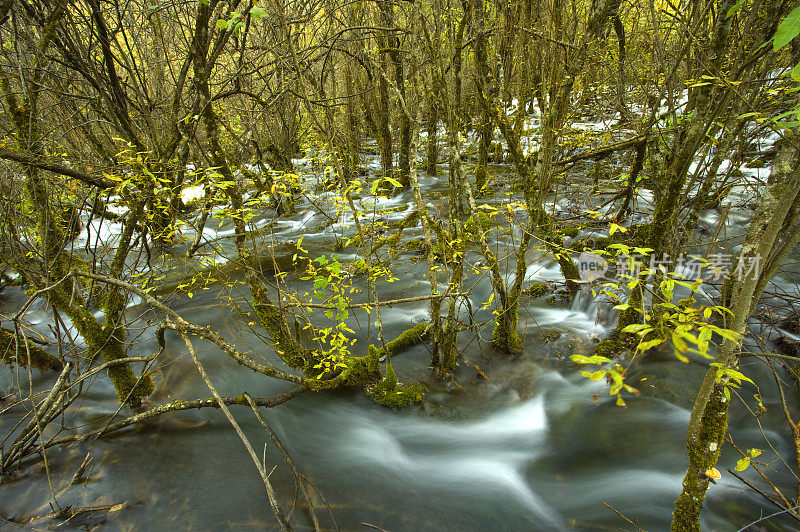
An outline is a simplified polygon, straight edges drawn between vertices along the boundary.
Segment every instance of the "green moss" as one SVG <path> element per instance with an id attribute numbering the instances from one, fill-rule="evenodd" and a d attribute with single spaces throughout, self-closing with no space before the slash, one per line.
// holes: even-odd
<path id="1" fill-rule="evenodd" d="M 672 532 L 700 532 L 699 518 L 710 480 L 704 473 L 715 466 L 719 458 L 727 429 L 728 413 L 728 403 L 724 396 L 723 385 L 717 383 L 703 415 L 697 441 L 688 443 L 689 467 L 683 482 L 683 489 L 674 506 Z"/>
<path id="2" fill-rule="evenodd" d="M 440 377 L 454 372 L 457 366 L 457 357 L 458 353 L 457 346 L 457 332 L 452 325 L 448 325 L 442 333 L 438 343 L 439 349 L 432 352 L 430 367 L 437 368 Z"/>
<path id="3" fill-rule="evenodd" d="M 491 226 L 491 220 L 487 213 L 479 211 L 471 215 L 465 222 L 463 228 L 465 233 L 469 235 L 479 235 L 479 232 L 488 230 Z"/>
<path id="4" fill-rule="evenodd" d="M 475 168 L 475 173 L 476 189 L 479 196 L 483 194 L 487 187 L 487 169 L 484 164 L 480 164 Z"/>
<path id="5" fill-rule="evenodd" d="M 348 375 L 344 382 L 345 386 L 363 386 L 374 382 L 381 378 L 381 374 L 379 364 L 380 357 L 375 350 L 370 350 L 366 356 L 360 357 L 350 357 L 347 362 L 349 369 Z"/>
<path id="6" fill-rule="evenodd" d="M 291 335 L 286 324 L 280 309 L 269 303 L 265 303 L 262 297 L 254 296 L 254 303 L 253 307 L 260 324 L 266 331 L 276 352 L 283 361 L 292 368 L 300 368 L 305 365 L 307 353 L 298 347 Z"/>
<path id="7" fill-rule="evenodd" d="M 425 247 L 425 243 L 423 238 L 415 238 L 405 243 L 404 248 L 410 251 L 417 252 L 424 251 Z"/>
<path id="8" fill-rule="evenodd" d="M 401 238 L 401 234 L 399 233 L 389 237 L 386 239 L 389 249 L 391 255 L 394 256 L 397 252 L 397 248 Z"/>
<path id="9" fill-rule="evenodd" d="M 120 401 L 132 407 L 136 407 L 154 391 L 155 386 L 150 375 L 146 373 L 139 378 L 128 363 L 109 367 L 108 374 Z M 118 329 L 98 346 L 94 340 L 87 339 L 87 344 L 92 352 L 100 352 L 104 361 L 108 362 L 128 356 L 121 341 L 116 340 L 114 334 L 124 337 L 124 333 Z"/>
<path id="10" fill-rule="evenodd" d="M 546 283 L 540 282 L 535 282 L 526 288 L 525 288 L 523 292 L 531 297 L 535 298 L 539 298 L 544 296 L 550 291 L 550 287 Z"/>
<path id="11" fill-rule="evenodd" d="M 347 262 L 342 264 L 341 269 L 342 272 L 353 276 L 363 275 L 363 274 L 367 273 L 367 266 L 366 262 L 362 257 L 352 262 Z"/>
<path id="12" fill-rule="evenodd" d="M 558 261 L 566 281 L 566 284 L 570 294 L 574 294 L 579 289 L 580 285 L 578 281 L 580 281 L 580 274 L 578 268 L 572 259 L 568 256 L 564 254 L 558 254 Z"/>
<path id="13" fill-rule="evenodd" d="M 638 224 L 631 227 L 629 232 L 632 233 L 632 238 L 634 243 L 641 246 L 647 246 L 650 244 L 650 240 L 652 232 L 652 228 L 651 224 L 647 223 L 648 224 Z"/>
<path id="14" fill-rule="evenodd" d="M 504 153 L 502 144 L 498 142 L 492 142 L 490 146 L 489 153 L 489 161 L 496 164 L 500 164 L 504 162 Z"/>
<path id="15" fill-rule="evenodd" d="M 427 391 L 427 387 L 421 383 L 402 384 L 398 380 L 389 360 L 387 360 L 386 369 L 386 375 L 380 383 L 368 389 L 367 393 L 375 402 L 384 407 L 397 409 L 405 407 L 422 401 Z"/>
<path id="16" fill-rule="evenodd" d="M 423 322 L 404 331 L 393 340 L 387 343 L 386 346 L 390 356 L 409 348 L 423 341 L 427 338 L 430 331 L 430 322 Z M 374 350 L 379 358 L 384 356 L 385 352 L 383 348 L 377 348 L 371 345 L 369 349 Z"/>
<path id="17" fill-rule="evenodd" d="M 495 348 L 510 353 L 519 353 L 521 350 L 521 340 L 519 336 L 517 328 L 518 318 L 518 310 L 515 304 L 514 306 L 497 316 L 495 328 L 492 333 L 492 342 Z"/>
<path id="18" fill-rule="evenodd" d="M 314 367 L 325 357 L 325 353 L 315 352 L 308 357 L 303 368 L 303 375 L 308 378 L 307 386 L 315 391 L 332 389 L 340 387 L 364 387 L 375 383 L 382 378 L 379 366 L 380 357 L 375 349 L 370 349 L 367 355 L 362 357 L 347 357 L 344 362 L 344 366 L 334 370 L 322 369 Z"/>
<path id="19" fill-rule="evenodd" d="M 635 346 L 635 338 L 625 334 L 625 337 L 621 338 L 612 337 L 600 341 L 594 348 L 594 354 L 613 359 L 614 358 L 629 350 Z"/>
<path id="20" fill-rule="evenodd" d="M 581 228 L 580 226 L 575 226 L 571 227 L 566 227 L 558 231 L 563 235 L 571 238 L 575 238 L 579 232 L 580 232 Z"/>

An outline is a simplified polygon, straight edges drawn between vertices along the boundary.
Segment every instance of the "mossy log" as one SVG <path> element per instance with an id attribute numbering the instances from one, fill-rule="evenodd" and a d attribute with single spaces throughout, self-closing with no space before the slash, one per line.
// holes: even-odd
<path id="1" fill-rule="evenodd" d="M 413 346 L 425 340 L 428 336 L 430 332 L 431 322 L 423 322 L 404 331 L 393 340 L 386 343 L 386 350 L 370 346 L 370 350 L 375 352 L 381 358 L 386 355 L 387 350 L 390 357 Z"/>
<path id="2" fill-rule="evenodd" d="M 7 365 L 16 364 L 22 366 L 29 366 L 41 371 L 50 370 L 59 371 L 63 369 L 63 364 L 58 358 L 39 347 L 24 339 L 13 332 L 4 328 L 0 328 L 0 362 Z"/>

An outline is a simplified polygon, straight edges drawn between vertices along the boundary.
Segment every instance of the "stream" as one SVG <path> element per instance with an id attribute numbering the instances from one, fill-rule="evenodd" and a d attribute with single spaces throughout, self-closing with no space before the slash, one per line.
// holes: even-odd
<path id="1" fill-rule="evenodd" d="M 520 314 L 525 352 L 514 358 L 491 349 L 491 323 L 461 336 L 456 384 L 435 382 L 430 374 L 428 345 L 420 344 L 391 358 L 400 381 L 429 383 L 430 391 L 423 404 L 398 411 L 383 409 L 357 391 L 305 393 L 281 406 L 262 410 L 301 470 L 318 488 L 313 503 L 328 527 L 327 503 L 341 530 L 365 530 L 362 521 L 387 530 L 632 530 L 613 508 L 645 530 L 667 530 L 687 463 L 685 440 L 690 407 L 708 362 L 680 363 L 671 353 L 657 352 L 632 369 L 628 382 L 643 393 L 625 397 L 627 408 L 616 407 L 603 384 L 589 381 L 569 359 L 572 354 L 591 354 L 592 346 L 615 326 L 608 301 L 585 288 L 572 301 L 528 297 Z M 165 415 L 121 435 L 48 452 L 49 473 L 55 486 L 64 486 L 88 451 L 94 456 L 89 482 L 60 496 L 61 505 L 128 504 L 125 508 L 87 521 L 109 530 L 243 530 L 276 528 L 259 476 L 237 437 L 220 411 L 205 409 Z M 265 248 L 280 249 L 286 259 L 300 236 L 310 257 L 335 253 L 343 263 L 356 259 L 352 246 L 333 253 L 335 239 L 355 234 L 351 219 L 333 212 L 330 193 L 320 192 L 311 199 L 337 221 L 331 224 L 307 199 L 299 202 L 296 214 L 271 223 L 275 213 L 266 212 L 252 221 L 264 230 Z M 282 367 L 279 360 L 227 304 L 228 293 L 222 285 L 215 285 L 170 303 L 185 318 L 218 331 L 252 356 Z M 718 467 L 723 477 L 710 489 L 702 517 L 704 530 L 732 531 L 775 510 L 725 471 L 740 457 L 727 445 Z M 217 348 L 197 340 L 195 348 L 221 394 L 268 396 L 288 391 L 292 385 L 250 372 L 223 355 Z M 155 403 L 210 395 L 179 338 L 170 334 L 156 382 Z M 21 517 L 50 511 L 44 467 L 35 464 L 1 487 L 0 512 Z M 771 378 L 762 365 L 749 358 L 742 371 L 763 385 L 760 391 L 766 412 L 759 418 L 775 450 L 792 464 L 794 453 Z M 276 466 L 270 478 L 287 513 L 295 494 L 292 475 L 248 408 L 231 407 L 258 452 L 266 452 L 267 469 Z M 430 294 L 426 263 L 405 250 L 390 263 L 396 280 L 379 282 L 378 293 L 383 300 Z M 119 406 L 107 376 L 96 378 L 85 400 L 73 406 L 64 424 L 78 432 L 100 426 Z M 428 301 L 418 301 L 381 310 L 387 340 L 428 317 Z M 157 316 L 131 299 L 133 355 L 150 355 L 157 347 L 152 332 Z M 767 446 L 748 409 L 736 400 L 731 408 L 730 431 L 741 449 Z M 362 205 L 387 222 L 402 220 L 412 209 L 413 195 L 406 193 L 390 199 L 362 198 Z M 481 309 L 492 290 L 487 280 L 467 268 L 466 281 L 476 324 L 492 321 L 491 308 Z M 220 252 L 212 261 L 220 268 L 235 257 L 231 224 L 212 221 L 203 234 Z M 745 230 L 749 214 L 744 187 L 727 200 L 736 204 L 725 221 L 726 234 L 736 240 Z M 446 167 L 437 177 L 421 175 L 422 188 L 431 209 L 445 216 Z M 557 282 L 563 279 L 553 258 L 532 250 L 528 280 Z M 348 323 L 360 339 L 353 352 L 361 355 L 378 337 L 369 315 L 353 311 Z M 772 285 L 795 294 L 800 271 L 796 251 Z M 107 222 L 86 228 L 76 244 L 99 238 L 111 246 L 120 228 Z M 0 314 L 11 316 L 28 300 L 20 288 L 6 288 L 0 295 Z M 590 206 L 587 191 L 582 198 L 553 197 L 548 207 L 554 211 L 579 211 Z M 44 304 L 35 303 L 26 315 L 35 328 L 47 333 L 51 315 Z M 1 367 L 0 392 L 26 382 L 25 369 Z M 497 206 L 514 198 L 506 185 L 484 202 Z M 707 210 L 700 229 L 715 232 L 721 213 Z M 645 218 L 653 197 L 645 190 L 637 198 L 637 213 Z M 490 243 L 502 258 L 510 252 L 510 239 L 501 235 Z M 55 376 L 33 372 L 33 389 L 48 387 Z M 293 272 L 286 283 L 309 291 L 309 284 Z M 496 182 L 508 181 L 509 167 L 493 166 Z M 773 519 L 766 530 L 791 530 L 791 522 Z M 421 227 L 408 227 L 402 242 L 422 236 Z M 13 415 L 0 420 L 0 437 L 13 427 Z M 795 482 L 783 468 L 773 477 L 788 486 Z M 746 177 L 764 178 L 769 169 L 747 169 Z M 740 392 L 750 405 L 755 389 L 746 384 Z M 369 172 L 377 170 L 379 160 L 373 156 L 364 161 Z M 481 256 L 473 251 L 464 260 L 480 267 Z M 351 282 L 366 293 L 365 278 L 354 276 Z M 323 324 L 321 312 L 311 316 Z M 779 309 L 780 301 L 765 302 Z"/>

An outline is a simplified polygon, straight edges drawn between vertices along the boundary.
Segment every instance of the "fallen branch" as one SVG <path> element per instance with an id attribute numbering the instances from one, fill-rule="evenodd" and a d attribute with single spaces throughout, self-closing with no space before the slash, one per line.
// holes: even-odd
<path id="1" fill-rule="evenodd" d="M 190 400 L 179 400 L 154 407 L 145 411 L 128 417 L 123 420 L 94 431 L 51 439 L 42 447 L 46 448 L 71 443 L 79 443 L 90 439 L 103 437 L 128 427 L 154 418 L 165 413 L 204 408 L 210 407 L 219 409 L 219 403 L 215 397 Z M 271 408 L 282 404 L 306 391 L 306 387 L 299 386 L 285 393 L 271 397 L 261 398 L 251 398 L 256 405 Z M 234 405 L 251 406 L 243 395 L 230 397 L 226 396 L 221 397 L 222 403 L 228 406 Z M 36 450 L 27 454 L 29 455 L 39 451 Z"/>
<path id="2" fill-rule="evenodd" d="M 450 297 L 457 297 L 469 295 L 468 293 L 457 293 L 446 292 L 439 294 L 434 294 L 422 296 L 418 296 L 382 301 L 378 304 L 381 306 L 392 306 L 398 304 Z M 299 307 L 330 309 L 341 309 L 342 307 L 331 305 L 310 303 L 294 302 L 288 302 L 281 305 L 286 308 Z M 357 304 L 351 304 L 343 307 L 347 309 L 358 308 L 371 308 L 375 306 L 373 303 L 361 303 Z"/>
<path id="3" fill-rule="evenodd" d="M 82 182 L 102 189 L 113 188 L 116 184 L 112 181 L 104 177 L 79 171 L 63 164 L 57 158 L 40 156 L 33 153 L 17 149 L 11 149 L 6 146 L 0 146 L 0 158 L 16 162 L 21 164 L 31 166 L 58 174 L 76 179 Z"/>
<path id="4" fill-rule="evenodd" d="M 264 375 L 304 385 L 307 383 L 305 378 L 283 371 L 266 364 L 256 361 L 234 348 L 232 344 L 215 332 L 190 322 L 183 318 L 173 310 L 144 290 L 130 283 L 100 274 L 77 270 L 72 270 L 69 275 L 73 277 L 84 277 L 96 280 L 122 288 L 138 295 L 150 305 L 166 314 L 169 318 L 170 328 L 179 332 L 189 332 L 197 335 L 215 344 L 238 363 Z"/>
<path id="5" fill-rule="evenodd" d="M 555 166 L 563 166 L 583 160 L 590 159 L 598 160 L 606 157 L 616 151 L 620 151 L 639 146 L 639 145 L 648 141 L 650 137 L 647 133 L 632 138 L 591 150 L 569 157 L 555 161 Z"/>

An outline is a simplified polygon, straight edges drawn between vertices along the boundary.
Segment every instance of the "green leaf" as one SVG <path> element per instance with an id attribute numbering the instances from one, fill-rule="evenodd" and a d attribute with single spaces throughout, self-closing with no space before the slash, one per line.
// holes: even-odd
<path id="1" fill-rule="evenodd" d="M 648 331 L 653 330 L 653 327 L 643 324 L 632 324 L 623 328 L 621 332 L 630 333 L 636 333 L 641 332 L 646 329 Z"/>
<path id="2" fill-rule="evenodd" d="M 737 461 L 737 463 L 735 469 L 740 472 L 745 470 L 749 467 L 750 463 L 750 457 L 744 457 Z"/>
<path id="3" fill-rule="evenodd" d="M 674 331 L 671 336 L 673 345 L 678 352 L 683 353 L 687 351 L 688 347 L 685 341 Z"/>
<path id="4" fill-rule="evenodd" d="M 252 7 L 249 12 L 251 17 L 255 20 L 260 20 L 261 18 L 265 18 L 268 15 L 266 10 L 260 7 Z"/>
<path id="5" fill-rule="evenodd" d="M 385 178 L 389 183 L 398 188 L 402 188 L 402 184 L 397 180 L 393 178 L 389 177 L 385 177 Z"/>
<path id="6" fill-rule="evenodd" d="M 794 39 L 800 32 L 800 6 L 796 8 L 781 22 L 776 31 L 773 42 L 773 51 L 777 51 Z"/>
<path id="7" fill-rule="evenodd" d="M 644 352 L 658 345 L 662 344 L 665 340 L 661 338 L 650 340 L 646 342 L 643 342 L 636 347 L 640 351 Z"/>
<path id="8" fill-rule="evenodd" d="M 594 355 L 590 357 L 585 356 L 581 355 L 572 355 L 569 360 L 579 364 L 600 364 L 604 363 L 611 362 L 611 359 L 603 356 L 598 355 Z"/>
<path id="9" fill-rule="evenodd" d="M 607 373 L 606 370 L 599 370 L 594 372 L 589 375 L 588 376 L 591 381 L 598 381 L 605 377 L 606 373 Z"/>
<path id="10" fill-rule="evenodd" d="M 725 18 L 728 19 L 740 9 L 746 0 L 739 0 L 736 4 L 727 11 L 726 16 Z"/>
<path id="11" fill-rule="evenodd" d="M 225 30 L 228 28 L 229 24 L 228 20 L 223 19 L 219 19 L 216 24 L 216 28 L 221 30 Z"/>
<path id="12" fill-rule="evenodd" d="M 629 254 L 631 249 L 630 247 L 624 244 L 616 243 L 615 244 L 611 244 L 607 246 L 607 248 L 612 249 L 618 249 L 622 251 L 624 253 Z"/>
<path id="13" fill-rule="evenodd" d="M 734 342 L 739 341 L 741 334 L 735 331 L 729 329 L 725 329 L 715 326 L 711 324 L 707 324 L 707 328 L 708 327 L 718 334 L 724 338 Z"/>
<path id="14" fill-rule="evenodd" d="M 609 226 L 609 236 L 611 236 L 617 231 L 623 233 L 627 232 L 627 229 L 617 224 L 612 222 Z"/>
<path id="15" fill-rule="evenodd" d="M 800 82 L 800 63 L 799 63 L 792 69 L 791 73 L 791 77 L 796 81 Z"/>
<path id="16" fill-rule="evenodd" d="M 738 118 L 741 119 L 761 116 L 761 113 L 757 112 L 748 112 L 750 113 L 745 113 L 739 116 Z"/>

